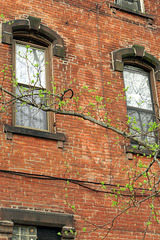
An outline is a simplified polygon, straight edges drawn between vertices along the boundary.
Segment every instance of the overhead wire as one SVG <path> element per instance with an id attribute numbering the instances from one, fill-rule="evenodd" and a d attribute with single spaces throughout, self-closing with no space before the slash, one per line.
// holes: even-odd
<path id="1" fill-rule="evenodd" d="M 117 195 L 117 190 L 116 192 L 115 187 L 122 188 L 126 187 L 123 185 L 119 185 L 117 186 L 116 184 L 104 183 L 103 184 L 100 182 L 87 181 L 75 179 L 69 178 L 56 177 L 45 175 L 35 174 L 20 172 L 17 171 L 3 170 L 1 168 L 0 173 L 4 173 L 12 175 L 19 176 L 23 177 L 36 179 L 41 180 L 54 180 L 63 181 L 67 181 L 71 183 L 75 184 L 92 191 L 101 193 Z M 106 188 L 103 190 L 96 189 L 92 187 L 91 187 L 84 184 L 91 184 L 100 186 L 104 187 L 102 186 L 114 187 L 114 189 L 109 191 L 109 189 L 107 192 Z M 134 195 L 131 193 L 122 193 L 119 195 L 129 197 L 130 197 Z M 147 194 L 135 194 L 135 197 L 145 197 L 149 195 L 149 193 Z M 137 190 L 144 190 L 148 192 L 152 192 L 148 189 L 140 188 L 134 188 Z M 160 195 L 156 195 L 159 197 Z"/>

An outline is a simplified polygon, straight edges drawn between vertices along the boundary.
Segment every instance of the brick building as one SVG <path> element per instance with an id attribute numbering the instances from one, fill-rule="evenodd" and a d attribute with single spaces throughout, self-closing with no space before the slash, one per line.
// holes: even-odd
<path id="1" fill-rule="evenodd" d="M 6 112 L 1 115 L 0 136 L 0 147 L 1 151 L 0 164 L 0 239 L 7 240 L 11 238 L 15 240 L 22 239 L 44 239 L 48 240 L 73 239 L 85 240 L 96 239 L 143 239 L 148 221 L 153 223 L 147 227 L 146 239 L 156 240 L 160 238 L 159 225 L 153 217 L 149 218 L 150 214 L 149 201 L 142 203 L 140 207 L 121 215 L 115 219 L 113 226 L 109 223 L 120 211 L 113 203 L 117 200 L 114 194 L 118 185 L 125 186 L 128 182 L 128 173 L 122 169 L 130 169 L 131 165 L 140 160 L 147 162 L 147 158 L 138 151 L 134 152 L 129 141 L 118 135 L 113 131 L 78 117 L 44 112 L 40 110 L 35 113 L 34 109 L 17 103 L 8 105 Z M 85 88 L 96 90 L 93 94 L 102 96 L 106 106 L 109 121 L 125 130 L 126 115 L 134 116 L 141 125 L 150 123 L 154 115 L 158 116 L 158 102 L 160 91 L 160 48 L 159 44 L 160 36 L 160 15 L 159 1 L 151 0 L 139 0 L 135 1 L 127 0 L 108 1 L 74 0 L 42 0 L 38 1 L 6 0 L 0 0 L 1 12 L 1 21 L 0 30 L 2 35 L 0 45 L 0 81 L 2 86 L 9 91 L 15 93 L 22 86 L 28 87 L 27 68 L 34 77 L 34 73 L 32 62 L 40 64 L 44 72 L 40 72 L 42 81 L 36 85 L 37 89 L 51 89 L 54 85 L 58 89 L 73 89 L 65 93 L 75 95 Z M 137 89 L 133 89 L 133 102 L 125 101 L 125 89 L 132 82 L 136 81 L 134 76 L 137 76 Z M 142 95 L 150 104 L 139 109 L 135 99 Z M 31 65 L 27 66 L 23 53 L 28 45 L 30 54 L 29 61 Z M 84 108 L 87 102 L 86 98 L 80 97 L 78 104 Z M 15 87 L 12 78 L 13 72 L 18 80 Z M 120 201 L 124 201 L 129 197 L 126 193 Z M 159 210 L 157 200 L 155 199 L 156 212 Z M 6 99 L 10 99 L 9 95 L 5 92 Z M 131 96 L 126 94 L 126 99 Z M 148 136 L 149 140 L 154 136 Z"/>

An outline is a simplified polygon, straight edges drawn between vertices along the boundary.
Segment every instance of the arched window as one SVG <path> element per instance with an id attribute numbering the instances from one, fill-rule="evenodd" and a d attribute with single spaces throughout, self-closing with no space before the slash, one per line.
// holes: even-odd
<path id="1" fill-rule="evenodd" d="M 131 48 L 117 50 L 112 53 L 112 57 L 114 70 L 119 71 L 123 71 L 123 76 L 126 96 L 127 114 L 129 119 L 128 123 L 130 124 L 130 132 L 137 138 L 141 138 L 142 140 L 146 140 L 150 142 L 150 143 L 155 142 L 156 132 L 150 131 L 151 127 L 156 120 L 157 110 L 155 106 L 157 106 L 157 101 L 155 85 L 155 79 L 159 81 L 160 63 L 156 58 L 149 54 L 144 51 L 144 47 L 135 45 Z"/>
<path id="2" fill-rule="evenodd" d="M 27 95 L 24 100 L 31 103 L 35 103 L 38 105 L 45 105 L 47 101 L 43 93 L 42 98 L 40 93 L 47 89 L 47 81 L 46 77 L 47 67 L 48 67 L 46 63 L 47 48 L 42 48 L 42 46 L 26 45 L 25 42 L 19 42 L 15 41 L 15 75 L 16 79 L 15 83 L 16 87 L 15 86 L 15 91 L 17 95 L 22 96 L 22 94 Z M 39 109 L 28 104 L 24 104 L 20 101 L 17 101 L 15 107 L 16 111 L 15 116 L 15 125 L 44 130 L 49 130 L 47 113 Z"/>
<path id="3" fill-rule="evenodd" d="M 15 72 L 14 90 L 21 100 L 24 100 L 29 103 L 24 105 L 22 101 L 17 101 L 15 105 L 14 112 L 14 119 L 13 121 L 15 126 L 18 126 L 43 130 L 49 131 L 51 130 L 49 122 L 50 122 L 50 118 L 49 114 L 41 110 L 37 107 L 32 106 L 31 102 L 37 105 L 37 106 L 46 105 L 48 100 L 45 96 L 45 90 L 50 90 L 51 86 L 52 74 L 52 55 L 60 57 L 64 57 L 64 50 L 63 41 L 61 37 L 53 31 L 47 27 L 41 24 L 41 19 L 30 16 L 29 15 L 28 19 L 11 21 L 3 24 L 2 31 L 2 42 L 4 43 L 13 45 L 13 65 Z M 25 95 L 25 100 L 22 96 Z"/>
<path id="4" fill-rule="evenodd" d="M 155 134 L 152 132 L 148 133 L 149 127 L 150 129 L 152 123 L 156 121 L 153 101 L 152 90 L 150 79 L 150 73 L 147 71 L 141 68 L 129 65 L 125 65 L 124 68 L 123 75 L 126 95 L 127 113 L 127 114 L 129 118 L 130 126 L 130 130 L 135 136 L 139 137 L 139 135 L 142 140 L 147 140 L 150 142 L 154 142 L 155 138 Z M 137 133 L 137 131 L 135 130 L 140 130 L 141 134 Z"/>

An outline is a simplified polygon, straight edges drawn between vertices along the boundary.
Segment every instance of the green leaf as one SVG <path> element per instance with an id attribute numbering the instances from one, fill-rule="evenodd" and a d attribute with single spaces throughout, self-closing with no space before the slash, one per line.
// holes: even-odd
<path id="1" fill-rule="evenodd" d="M 74 210 L 75 210 L 75 206 L 73 205 L 70 207 Z"/>
<path id="2" fill-rule="evenodd" d="M 116 201 L 112 201 L 112 206 L 117 206 L 118 204 L 118 202 Z"/>
<path id="3" fill-rule="evenodd" d="M 151 224 L 152 224 L 149 220 L 146 224 L 147 226 Z"/>

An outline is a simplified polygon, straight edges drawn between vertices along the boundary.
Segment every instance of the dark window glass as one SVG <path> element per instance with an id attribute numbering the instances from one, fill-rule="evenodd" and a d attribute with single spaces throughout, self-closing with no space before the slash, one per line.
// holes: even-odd
<path id="1" fill-rule="evenodd" d="M 52 228 L 41 227 L 37 227 L 37 232 L 38 240 L 59 240 L 62 238 L 58 235 L 57 234 L 59 231 L 60 233 L 60 230 Z"/>

